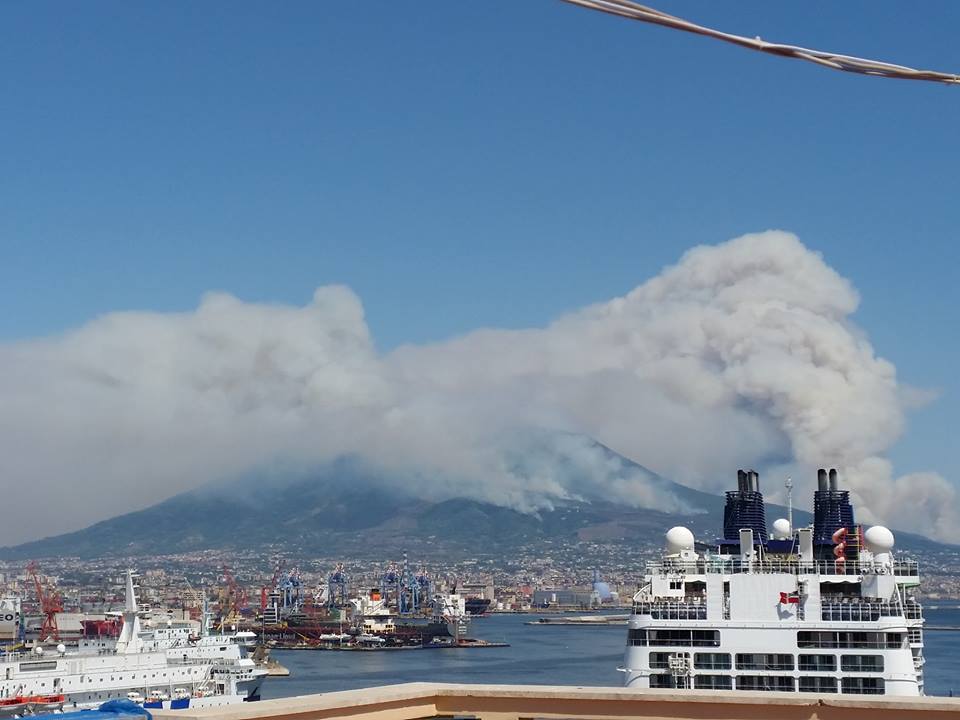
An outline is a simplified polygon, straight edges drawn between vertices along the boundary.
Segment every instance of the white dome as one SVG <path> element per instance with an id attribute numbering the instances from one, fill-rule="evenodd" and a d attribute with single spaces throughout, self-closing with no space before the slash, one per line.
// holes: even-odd
<path id="1" fill-rule="evenodd" d="M 668 553 L 675 554 L 685 550 L 692 550 L 694 547 L 694 535 L 688 528 L 681 526 L 677 526 L 670 529 L 666 534 L 666 545 Z"/>
<path id="2" fill-rule="evenodd" d="M 781 540 L 790 538 L 792 530 L 789 521 L 785 518 L 779 518 L 773 522 L 772 527 L 774 538 Z"/>
<path id="3" fill-rule="evenodd" d="M 864 537 L 867 548 L 873 553 L 877 554 L 882 553 L 888 553 L 893 549 L 895 542 L 894 534 L 886 527 L 877 525 L 866 530 Z"/>

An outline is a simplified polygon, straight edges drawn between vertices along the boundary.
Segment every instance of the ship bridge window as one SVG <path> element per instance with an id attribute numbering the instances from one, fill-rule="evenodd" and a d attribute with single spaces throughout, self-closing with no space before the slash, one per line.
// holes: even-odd
<path id="1" fill-rule="evenodd" d="M 844 677 L 842 680 L 842 693 L 847 694 L 885 694 L 884 682 L 883 678 L 867 677 Z"/>
<path id="2" fill-rule="evenodd" d="M 837 682 L 836 678 L 827 676 L 801 676 L 799 679 L 799 692 L 830 693 L 837 693 Z"/>
<path id="3" fill-rule="evenodd" d="M 741 690 L 794 692 L 795 688 L 794 678 L 787 676 L 773 676 L 765 675 L 761 676 L 743 675 L 736 678 L 736 689 Z"/>
<path id="4" fill-rule="evenodd" d="M 684 586 L 683 580 L 669 580 L 669 590 L 682 590 Z"/>
<path id="5" fill-rule="evenodd" d="M 645 629 L 630 629 L 628 633 L 628 644 L 634 646 L 687 647 L 720 647 L 720 632 L 713 630 Z"/>
<path id="6" fill-rule="evenodd" d="M 788 671 L 794 670 L 794 660 L 792 655 L 788 654 L 736 654 L 736 666 L 738 670 Z"/>
<path id="7" fill-rule="evenodd" d="M 694 685 L 696 689 L 705 689 L 728 690 L 732 689 L 732 677 L 723 675 L 701 675 L 697 674 L 694 679 Z"/>
<path id="8" fill-rule="evenodd" d="M 57 667 L 57 661 L 45 661 L 23 662 L 19 663 L 19 671 L 26 671 L 55 670 Z"/>
<path id="9" fill-rule="evenodd" d="M 695 653 L 694 658 L 694 667 L 697 669 L 731 669 L 731 656 L 727 653 Z"/>
<path id="10" fill-rule="evenodd" d="M 798 659 L 799 671 L 806 671 L 821 672 L 828 671 L 832 672 L 836 670 L 837 664 L 835 655 L 819 654 L 799 654 Z"/>
<path id="11" fill-rule="evenodd" d="M 841 670 L 845 672 L 882 672 L 884 669 L 884 658 L 880 655 L 843 655 L 841 658 Z"/>

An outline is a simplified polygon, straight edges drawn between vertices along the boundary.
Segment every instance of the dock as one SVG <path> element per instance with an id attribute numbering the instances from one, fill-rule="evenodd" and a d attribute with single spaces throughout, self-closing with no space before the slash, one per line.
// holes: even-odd
<path id="1" fill-rule="evenodd" d="M 585 625 L 596 626 L 601 625 L 605 626 L 612 625 L 626 625 L 630 615 L 625 614 L 607 615 L 593 615 L 573 616 L 551 617 L 541 617 L 536 620 L 526 622 L 525 625 L 557 625 L 561 626 L 568 625 Z"/>

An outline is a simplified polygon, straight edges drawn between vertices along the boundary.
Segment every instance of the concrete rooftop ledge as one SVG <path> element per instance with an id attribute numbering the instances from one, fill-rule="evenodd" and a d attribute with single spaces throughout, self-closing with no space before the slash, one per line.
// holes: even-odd
<path id="1" fill-rule="evenodd" d="M 176 711 L 151 711 L 158 720 L 307 720 L 344 717 L 375 720 L 414 720 L 438 716 L 472 716 L 485 720 L 532 720 L 536 718 L 574 720 L 625 718 L 711 720 L 761 719 L 766 720 L 881 720 L 960 719 L 960 699 L 932 697 L 904 698 L 877 696 L 825 695 L 768 692 L 635 690 L 621 688 L 518 685 L 475 685 L 432 683 L 411 683 L 240 704 L 226 707 Z"/>

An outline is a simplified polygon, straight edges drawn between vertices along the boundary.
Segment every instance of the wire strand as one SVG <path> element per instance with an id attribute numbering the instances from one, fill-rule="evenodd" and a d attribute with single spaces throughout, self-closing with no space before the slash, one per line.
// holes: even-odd
<path id="1" fill-rule="evenodd" d="M 701 35 L 769 54 L 812 62 L 835 70 L 887 78 L 928 81 L 949 84 L 960 84 L 960 75 L 928 70 L 920 70 L 885 62 L 832 53 L 791 45 L 767 42 L 758 37 L 750 38 L 720 31 L 694 23 L 628 0 L 561 0 L 574 5 L 630 19 L 659 25 L 674 29 Z"/>

